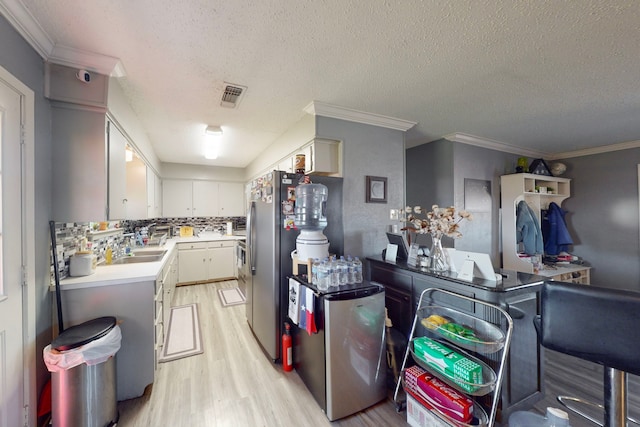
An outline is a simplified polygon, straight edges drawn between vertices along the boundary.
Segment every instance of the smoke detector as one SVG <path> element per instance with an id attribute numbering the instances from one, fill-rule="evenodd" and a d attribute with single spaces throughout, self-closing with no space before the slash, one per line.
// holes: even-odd
<path id="1" fill-rule="evenodd" d="M 223 92 L 220 104 L 222 107 L 229 108 L 237 108 L 239 105 L 248 87 L 225 82 L 223 86 Z"/>

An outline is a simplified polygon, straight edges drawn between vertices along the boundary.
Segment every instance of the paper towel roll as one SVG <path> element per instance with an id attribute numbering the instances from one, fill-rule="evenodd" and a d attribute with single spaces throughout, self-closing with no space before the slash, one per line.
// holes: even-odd
<path id="1" fill-rule="evenodd" d="M 230 236 L 233 235 L 233 223 L 231 222 L 227 222 L 226 225 L 226 235 Z"/>

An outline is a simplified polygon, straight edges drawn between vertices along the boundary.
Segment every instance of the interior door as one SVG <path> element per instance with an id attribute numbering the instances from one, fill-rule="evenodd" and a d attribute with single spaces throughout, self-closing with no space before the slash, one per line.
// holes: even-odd
<path id="1" fill-rule="evenodd" d="M 0 225 L 0 426 L 16 426 L 24 424 L 23 407 L 29 402 L 25 402 L 25 387 L 24 374 L 25 349 L 23 345 L 23 307 L 22 240 L 22 232 L 23 228 L 21 195 L 24 182 L 22 175 L 21 144 L 21 96 L 10 86 L 4 82 L 0 75 L 0 214 L 1 218 Z"/>

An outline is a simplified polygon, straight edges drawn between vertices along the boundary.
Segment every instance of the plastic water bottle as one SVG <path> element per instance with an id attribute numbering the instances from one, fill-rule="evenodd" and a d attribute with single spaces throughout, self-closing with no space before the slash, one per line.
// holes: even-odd
<path id="1" fill-rule="evenodd" d="M 353 265 L 354 263 L 354 282 L 357 283 L 362 283 L 363 279 L 363 276 L 362 263 L 356 255 Z"/>
<path id="2" fill-rule="evenodd" d="M 312 264 L 311 279 L 311 283 L 317 286 L 318 284 L 318 268 L 320 264 L 320 260 L 317 258 L 315 258 Z"/>
<path id="3" fill-rule="evenodd" d="M 335 287 L 339 286 L 338 271 L 337 260 L 336 262 L 335 256 L 332 256 L 329 262 L 330 266 L 330 286 Z"/>
<path id="4" fill-rule="evenodd" d="M 326 257 L 318 266 L 317 278 L 317 282 L 316 286 L 317 286 L 319 290 L 324 291 L 328 290 L 329 286 L 328 275 L 328 260 Z"/>
<path id="5" fill-rule="evenodd" d="M 346 285 L 348 282 L 348 268 L 344 256 L 341 256 L 339 261 L 337 263 L 338 277 L 338 281 L 339 285 Z"/>
<path id="6" fill-rule="evenodd" d="M 355 282 L 355 278 L 354 265 L 352 257 L 349 254 L 347 257 L 347 283 L 350 284 L 354 284 Z"/>
<path id="7" fill-rule="evenodd" d="M 566 412 L 557 408 L 548 407 L 546 413 L 546 417 L 532 412 L 524 411 L 515 411 L 509 418 L 508 423 L 509 427 L 570 427 L 568 415 Z"/>

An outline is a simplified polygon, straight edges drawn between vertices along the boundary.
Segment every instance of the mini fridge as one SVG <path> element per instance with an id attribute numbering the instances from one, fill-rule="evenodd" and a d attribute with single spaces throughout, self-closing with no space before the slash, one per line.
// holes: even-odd
<path id="1" fill-rule="evenodd" d="M 313 290 L 315 295 L 314 313 L 318 332 L 310 335 L 306 330 L 293 326 L 294 344 L 293 352 L 294 366 L 300 377 L 330 421 L 345 417 L 360 411 L 379 402 L 387 397 L 386 380 L 385 312 L 384 308 L 385 300 L 384 288 L 380 284 L 368 282 L 331 288 L 326 292 L 321 292 L 313 285 L 297 279 L 301 283 L 300 290 L 305 286 Z"/>

